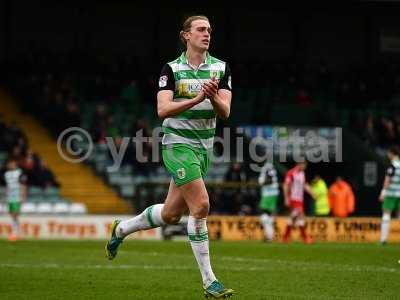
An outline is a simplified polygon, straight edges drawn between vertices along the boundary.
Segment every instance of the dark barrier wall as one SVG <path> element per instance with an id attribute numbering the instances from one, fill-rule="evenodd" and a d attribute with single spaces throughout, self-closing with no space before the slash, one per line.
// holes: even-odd
<path id="1" fill-rule="evenodd" d="M 305 61 L 326 60 L 332 64 L 364 61 L 377 58 L 382 54 L 392 55 L 396 52 L 387 45 L 387 38 L 400 33 L 400 24 L 396 21 L 400 12 L 399 5 L 393 4 L 354 4 L 345 6 L 317 7 L 311 9 L 307 7 L 290 5 L 270 6 L 262 10 L 257 2 L 247 2 L 247 6 L 221 2 L 194 4 L 163 4 L 138 1 L 127 3 L 111 1 L 93 2 L 64 1 L 58 2 L 42 1 L 0 0 L 0 58 L 5 58 L 29 51 L 33 48 L 40 49 L 49 49 L 57 53 L 61 53 L 76 49 L 92 50 L 98 52 L 133 55 L 159 62 L 173 58 L 179 48 L 178 34 L 181 21 L 187 15 L 195 13 L 203 13 L 209 16 L 215 29 L 213 52 L 237 61 L 244 60 L 276 60 L 289 57 L 297 57 Z"/>

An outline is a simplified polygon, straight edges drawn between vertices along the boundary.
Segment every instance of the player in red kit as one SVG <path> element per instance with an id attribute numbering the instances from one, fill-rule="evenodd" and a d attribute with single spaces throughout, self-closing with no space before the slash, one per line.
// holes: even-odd
<path id="1" fill-rule="evenodd" d="M 304 208 L 304 190 L 308 193 L 314 198 L 310 188 L 308 184 L 306 183 L 305 172 L 307 166 L 307 162 L 303 161 L 296 164 L 296 166 L 289 170 L 286 175 L 283 187 L 285 200 L 285 205 L 290 208 L 290 215 L 285 232 L 283 238 L 283 242 L 288 242 L 290 237 L 291 231 L 294 226 L 298 225 L 301 232 L 301 235 L 305 243 L 311 243 L 312 241 L 310 237 L 308 237 L 305 231 Z"/>

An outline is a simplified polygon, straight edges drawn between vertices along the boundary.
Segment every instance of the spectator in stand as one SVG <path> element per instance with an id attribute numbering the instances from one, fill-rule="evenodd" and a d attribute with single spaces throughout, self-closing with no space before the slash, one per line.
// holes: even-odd
<path id="1" fill-rule="evenodd" d="M 107 137 L 109 137 L 116 138 L 118 135 L 119 137 L 119 130 L 115 122 L 114 116 L 111 115 L 107 117 L 106 124 L 106 131 Z"/>
<path id="2" fill-rule="evenodd" d="M 158 165 L 158 163 L 152 163 L 152 152 L 153 150 L 151 141 L 144 141 L 140 146 L 134 145 L 136 151 L 141 151 L 141 153 L 136 153 L 134 164 L 135 172 L 136 172 L 145 176 L 149 176 L 151 172 L 155 171 L 155 165 Z M 152 134 L 149 123 L 144 119 L 138 119 L 134 125 L 131 130 L 131 137 L 137 137 L 141 136 L 144 137 L 151 137 Z M 144 161 L 138 161 L 139 158 Z"/>
<path id="3" fill-rule="evenodd" d="M 234 162 L 231 166 L 227 173 L 225 175 L 225 181 L 228 182 L 246 182 L 247 178 L 246 172 L 243 169 L 241 164 L 237 162 Z"/>
<path id="4" fill-rule="evenodd" d="M 62 117 L 64 113 L 64 97 L 62 93 L 61 92 L 57 92 L 54 96 L 54 103 L 50 104 L 51 109 L 47 108 L 44 112 L 48 113 L 49 122 L 47 124 L 53 128 L 54 128 L 56 136 L 58 136 L 62 131 L 64 129 L 63 124 L 63 119 Z"/>
<path id="5" fill-rule="evenodd" d="M 105 122 L 107 118 L 108 114 L 107 107 L 104 103 L 100 103 L 96 105 L 96 108 L 95 113 L 93 117 L 93 122 L 100 122 L 104 121 Z"/>
<path id="6" fill-rule="evenodd" d="M 76 127 L 80 126 L 81 122 L 81 120 L 79 108 L 75 102 L 71 101 L 69 101 L 66 106 L 66 108 L 64 120 L 64 128 L 75 127 Z"/>
<path id="7" fill-rule="evenodd" d="M 35 184 L 35 172 L 39 164 L 38 161 L 39 161 L 39 157 L 34 153 L 30 150 L 29 149 L 27 153 L 26 154 L 22 159 L 20 163 L 20 165 L 24 172 L 27 176 L 27 185 L 31 185 Z"/>
<path id="8" fill-rule="evenodd" d="M 105 143 L 107 134 L 107 129 L 105 121 L 99 120 L 98 122 L 94 122 L 90 130 L 90 133 L 94 143 L 98 144 Z"/>
<path id="9" fill-rule="evenodd" d="M 382 133 L 380 137 L 380 145 L 386 148 L 387 147 L 391 145 L 395 144 L 399 142 L 398 133 L 397 135 L 395 124 L 393 120 L 385 117 L 384 117 L 382 118 L 381 119 L 381 128 L 380 132 Z"/>
<path id="10" fill-rule="evenodd" d="M 17 146 L 20 147 L 22 153 L 27 153 L 28 149 L 28 142 L 26 138 L 24 137 L 19 137 L 17 141 Z"/>
<path id="11" fill-rule="evenodd" d="M 20 146 L 16 145 L 15 145 L 9 153 L 8 155 L 10 159 L 15 160 L 17 161 L 19 165 L 21 165 L 24 159 L 24 153 Z"/>
<path id="12" fill-rule="evenodd" d="M 89 131 L 93 140 L 93 142 L 97 144 L 105 142 L 105 138 L 107 135 L 106 120 L 107 116 L 106 107 L 104 104 L 98 104 L 97 103 L 95 112 L 92 118 L 92 123 Z"/>
<path id="13" fill-rule="evenodd" d="M 12 152 L 15 146 L 19 146 L 21 150 L 21 151 L 25 149 L 25 145 L 27 144 L 27 139 L 25 135 L 17 126 L 14 122 L 9 126 L 5 125 L 5 128 L 3 134 L 2 142 L 4 143 L 5 147 L 4 147 L 8 152 Z"/>
<path id="14" fill-rule="evenodd" d="M 310 96 L 307 91 L 303 88 L 300 88 L 296 93 L 295 99 L 297 104 L 299 104 L 303 106 L 310 106 L 312 105 L 312 101 Z"/>
<path id="15" fill-rule="evenodd" d="M 330 186 L 328 195 L 329 199 L 330 208 L 333 216 L 336 217 L 344 218 L 348 216 L 354 212 L 355 208 L 355 199 L 353 191 L 351 187 L 341 176 L 337 176 L 335 182 Z"/>
<path id="16" fill-rule="evenodd" d="M 37 168 L 33 171 L 34 181 L 34 185 L 40 186 L 44 189 L 48 188 L 49 187 L 60 187 L 59 183 L 56 179 L 52 171 L 48 168 L 43 160 L 39 159 Z"/>
<path id="17" fill-rule="evenodd" d="M 372 114 L 369 114 L 367 118 L 366 123 L 364 134 L 364 138 L 368 144 L 373 145 L 374 145 L 377 143 L 378 139 L 378 137 L 375 126 L 375 122 Z"/>

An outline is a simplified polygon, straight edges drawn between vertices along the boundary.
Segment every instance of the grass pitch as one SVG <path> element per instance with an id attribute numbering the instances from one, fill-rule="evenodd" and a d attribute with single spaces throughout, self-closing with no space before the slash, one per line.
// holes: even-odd
<path id="1" fill-rule="evenodd" d="M 0 240 L 0 299 L 127 299 L 203 299 L 200 274 L 198 270 L 189 244 L 185 242 L 163 242 L 125 241 L 115 261 L 108 261 L 105 257 L 104 246 L 105 242 L 79 241 L 19 241 L 13 244 Z M 400 245 L 380 246 L 376 244 L 317 244 L 311 245 L 295 244 L 267 244 L 259 242 L 212 242 L 211 247 L 212 260 L 216 276 L 228 287 L 234 289 L 238 293 L 231 299 L 400 299 Z"/>

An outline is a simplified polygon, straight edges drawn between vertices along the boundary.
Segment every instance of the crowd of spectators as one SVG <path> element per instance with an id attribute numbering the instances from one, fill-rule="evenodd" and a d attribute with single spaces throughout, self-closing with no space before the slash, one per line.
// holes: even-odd
<path id="1" fill-rule="evenodd" d="M 84 86 L 87 82 L 79 82 L 66 78 L 59 80 L 47 75 L 43 82 L 32 82 L 29 90 L 33 90 L 36 83 L 41 85 L 38 94 L 33 95 L 36 103 L 34 112 L 44 125 L 52 131 L 54 137 L 58 137 L 62 131 L 70 127 L 83 127 L 88 131 L 94 144 L 107 144 L 107 138 L 112 138 L 117 150 L 121 145 L 124 137 L 135 137 L 137 132 L 141 131 L 144 137 L 151 137 L 151 129 L 150 120 L 143 117 L 142 113 L 145 109 L 142 100 L 142 95 L 137 88 L 135 80 L 128 81 L 126 86 L 118 85 L 122 90 L 116 91 L 114 96 L 105 92 L 104 96 L 96 95 L 97 88 L 87 88 L 84 94 L 78 92 L 78 86 Z M 135 168 L 135 172 L 147 176 L 155 167 L 151 162 L 152 144 L 148 142 L 143 144 L 143 154 L 149 162 L 141 163 L 136 158 L 134 146 L 131 139 L 122 161 L 122 166 L 129 164 Z"/>
<path id="2" fill-rule="evenodd" d="M 17 161 L 18 165 L 23 171 L 27 178 L 27 182 L 28 186 L 36 186 L 45 189 L 49 187 L 59 187 L 60 185 L 57 181 L 52 171 L 48 168 L 43 160 L 29 148 L 28 141 L 25 133 L 14 123 L 7 125 L 0 117 L 0 152 L 6 154 L 2 164 L 0 162 L 0 173 L 5 172 L 6 165 L 6 161 L 11 159 Z M 4 181 L 0 183 L 4 185 Z"/>
<path id="3" fill-rule="evenodd" d="M 384 153 L 391 145 L 400 144 L 400 113 L 396 113 L 386 116 L 376 117 L 374 114 L 370 113 L 365 116 L 354 121 L 353 126 L 354 131 L 360 136 L 367 145 L 371 146 L 376 148 L 378 152 Z"/>

